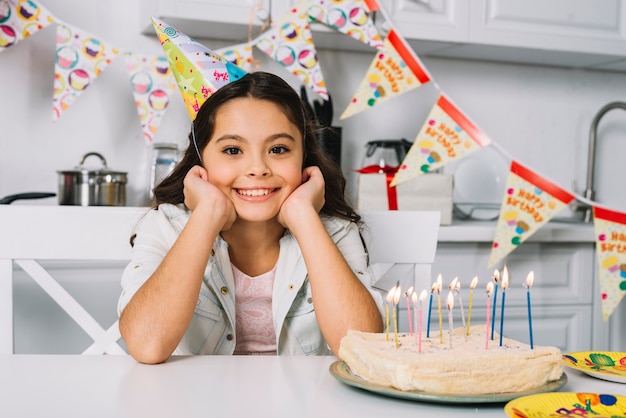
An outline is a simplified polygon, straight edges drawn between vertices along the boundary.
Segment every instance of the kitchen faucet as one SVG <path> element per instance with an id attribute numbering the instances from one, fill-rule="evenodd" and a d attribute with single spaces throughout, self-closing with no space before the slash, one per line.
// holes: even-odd
<path id="1" fill-rule="evenodd" d="M 626 111 L 626 102 L 621 102 L 618 101 L 609 103 L 600 109 L 594 117 L 590 128 L 589 141 L 587 171 L 586 188 L 584 192 L 584 197 L 589 200 L 593 201 L 595 197 L 594 184 L 595 157 L 597 130 L 600 121 L 607 112 L 613 109 L 620 108 Z M 591 206 L 575 201 L 572 208 L 576 211 L 584 211 L 584 217 L 583 222 L 591 222 L 592 210 Z"/>

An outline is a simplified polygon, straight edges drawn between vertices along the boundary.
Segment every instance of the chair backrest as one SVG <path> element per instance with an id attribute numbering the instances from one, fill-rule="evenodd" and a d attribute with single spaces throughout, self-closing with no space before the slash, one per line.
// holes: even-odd
<path id="1" fill-rule="evenodd" d="M 363 231 L 366 244 L 368 248 L 372 270 L 377 280 L 375 287 L 385 292 L 399 282 L 403 289 L 413 286 L 418 291 L 422 288 L 430 289 L 431 279 L 431 266 L 435 258 L 441 214 L 437 211 L 366 211 L 362 214 L 366 226 Z"/>
<path id="2" fill-rule="evenodd" d="M 117 342 L 120 338 L 117 322 L 105 330 L 93 318 L 81 304 L 74 299 L 42 265 L 39 261 L 50 260 L 77 261 L 122 261 L 130 259 L 130 236 L 137 221 L 148 210 L 145 208 L 57 206 L 0 205 L 0 353 L 14 353 L 13 304 L 13 284 L 14 274 L 17 265 L 29 276 L 95 341 L 84 353 L 126 353 Z"/>

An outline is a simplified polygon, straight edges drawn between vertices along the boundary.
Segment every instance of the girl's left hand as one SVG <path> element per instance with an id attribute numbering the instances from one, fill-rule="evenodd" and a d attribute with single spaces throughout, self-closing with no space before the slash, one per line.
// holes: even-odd
<path id="1" fill-rule="evenodd" d="M 312 166 L 304 169 L 302 174 L 303 178 L 302 184 L 292 192 L 290 196 L 283 202 L 278 216 L 278 220 L 284 227 L 288 228 L 296 222 L 302 219 L 302 215 L 312 209 L 315 213 L 319 213 L 325 203 L 325 181 L 323 175 L 317 166 Z"/>

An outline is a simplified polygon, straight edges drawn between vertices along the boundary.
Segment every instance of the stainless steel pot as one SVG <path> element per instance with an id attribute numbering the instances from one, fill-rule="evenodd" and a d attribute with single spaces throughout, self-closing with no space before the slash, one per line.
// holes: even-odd
<path id="1" fill-rule="evenodd" d="M 105 158 L 100 154 L 96 152 L 89 152 L 83 156 L 78 166 L 74 170 L 56 171 L 59 175 L 58 192 L 59 204 L 64 205 L 97 206 L 124 206 L 126 201 L 125 188 L 127 181 L 127 173 L 109 170 Z M 91 156 L 98 157 L 102 163 L 102 168 L 95 170 L 90 170 L 84 167 L 85 160 Z"/>

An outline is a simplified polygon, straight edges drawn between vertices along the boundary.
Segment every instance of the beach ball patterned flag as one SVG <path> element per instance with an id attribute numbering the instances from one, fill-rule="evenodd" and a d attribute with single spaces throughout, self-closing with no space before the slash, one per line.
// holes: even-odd
<path id="1" fill-rule="evenodd" d="M 46 27 L 55 21 L 54 17 L 42 6 L 36 2 L 31 0 L 0 0 L 0 53 L 24 39 Z"/>
<path id="2" fill-rule="evenodd" d="M 304 3 L 309 3 L 305 9 L 310 18 L 326 25 L 367 45 L 377 49 L 383 47 L 383 41 L 371 17 L 371 12 L 379 9 L 378 3 L 374 0 L 340 0 L 312 2 L 304 0 Z"/>
<path id="3" fill-rule="evenodd" d="M 203 103 L 218 89 L 245 76 L 247 72 L 211 50 L 197 42 L 173 27 L 158 19 L 153 17 L 152 21 L 158 38 L 165 53 L 191 120 L 195 120 L 196 115 Z"/>
<path id="4" fill-rule="evenodd" d="M 243 69 L 248 72 L 252 71 L 253 60 L 254 62 L 252 50 L 253 46 L 251 42 L 245 43 L 227 47 L 218 49 L 215 50 L 215 53 L 221 56 L 235 65 Z"/>
<path id="5" fill-rule="evenodd" d="M 626 293 L 626 213 L 621 213 L 605 209 L 594 207 L 594 229 L 596 237 L 596 252 L 599 271 L 599 283 L 601 298 L 601 306 L 603 319 L 607 321 Z"/>
<path id="6" fill-rule="evenodd" d="M 305 3 L 298 3 L 284 16 L 276 26 L 260 35 L 255 41 L 254 45 L 284 67 L 324 100 L 328 100 L 328 94 L 310 29 L 308 16 L 304 10 Z"/>
<path id="7" fill-rule="evenodd" d="M 441 95 L 431 110 L 425 122 L 395 175 L 391 187 L 438 168 L 453 160 L 461 158 L 485 146 L 491 144 L 491 140 L 478 128 L 445 96 Z"/>
<path id="8" fill-rule="evenodd" d="M 512 160 L 506 186 L 489 261 L 487 267 L 492 267 L 520 245 L 557 214 L 573 200 L 574 196 L 515 161 Z"/>
<path id="9" fill-rule="evenodd" d="M 79 28 L 70 25 L 58 23 L 56 35 L 56 49 L 53 102 L 53 121 L 58 120 L 61 116 L 85 90 L 91 86 L 95 80 L 109 65 L 120 51 Z"/>
<path id="10" fill-rule="evenodd" d="M 135 102 L 146 143 L 151 144 L 176 87 L 175 81 L 171 71 L 166 56 L 147 56 L 126 51 L 125 56 L 126 65 Z"/>
<path id="11" fill-rule="evenodd" d="M 406 42 L 396 31 L 392 29 L 385 40 L 383 48 L 378 50 L 374 59 L 351 101 L 341 116 L 341 119 L 345 119 L 391 98 L 417 88 L 432 80 L 425 67 Z"/>

